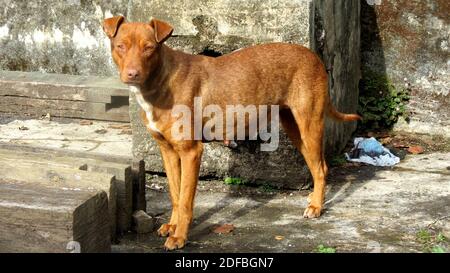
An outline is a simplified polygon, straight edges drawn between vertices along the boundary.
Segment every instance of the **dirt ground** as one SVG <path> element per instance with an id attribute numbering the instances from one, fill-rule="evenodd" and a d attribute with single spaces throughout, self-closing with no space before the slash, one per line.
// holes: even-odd
<path id="1" fill-rule="evenodd" d="M 65 149 L 75 151 L 103 154 L 110 154 L 116 156 L 131 157 L 132 138 L 130 125 L 127 123 L 81 120 L 42 117 L 42 119 L 17 119 L 16 117 L 4 114 L 0 114 L 0 143 L 41 147 Z"/>

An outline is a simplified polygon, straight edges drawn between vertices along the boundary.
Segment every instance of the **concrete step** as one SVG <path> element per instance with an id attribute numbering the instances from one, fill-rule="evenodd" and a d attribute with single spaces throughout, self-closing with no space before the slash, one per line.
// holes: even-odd
<path id="1" fill-rule="evenodd" d="M 117 176 L 115 178 L 120 180 L 122 176 L 118 176 L 119 173 L 126 172 L 125 169 L 120 169 L 125 165 L 131 167 L 132 195 L 132 210 L 146 210 L 145 191 L 145 164 L 143 160 L 138 160 L 128 156 L 120 155 L 97 153 L 79 150 L 72 150 L 60 148 L 53 148 L 42 146 L 26 145 L 22 145 L 0 142 L 0 150 L 5 153 L 22 155 L 22 157 L 26 157 L 32 154 L 41 159 L 49 159 L 54 162 L 63 162 L 65 157 L 78 163 L 71 163 L 86 169 L 110 173 Z M 114 166 L 118 166 L 118 168 L 114 168 Z"/>
<path id="2" fill-rule="evenodd" d="M 35 117 L 39 117 L 48 113 L 53 116 L 60 117 L 103 120 L 125 122 L 129 122 L 128 105 L 128 89 L 116 78 L 107 78 L 87 76 L 79 76 L 55 74 L 46 74 L 34 72 L 0 71 L 0 112 L 4 112 Z"/>
<path id="3" fill-rule="evenodd" d="M 29 152 L 19 152 L 0 149 L 1 158 L 0 163 L 6 162 L 6 166 L 10 164 L 9 162 L 20 162 L 25 167 L 30 167 L 41 170 L 49 171 L 60 168 L 76 171 L 73 175 L 78 175 L 78 171 L 84 173 L 89 170 L 89 174 L 95 173 L 105 173 L 115 176 L 114 184 L 115 195 L 114 203 L 109 205 L 116 207 L 115 212 L 113 229 L 114 233 L 124 233 L 130 229 L 132 209 L 132 174 L 131 166 L 118 163 L 105 162 L 100 160 L 92 159 L 87 159 L 64 156 L 54 156 L 46 154 L 42 154 Z M 11 172 L 12 177 L 17 176 L 15 172 Z"/>
<path id="4" fill-rule="evenodd" d="M 94 188 L 80 187 L 70 189 L 63 187 L 70 185 L 64 181 L 58 182 L 58 186 L 53 183 L 36 183 L 35 180 L 25 182 L 12 179 L 5 179 L 2 174 L 0 181 L 0 252 L 55 252 L 62 253 L 71 251 L 78 252 L 109 252 L 111 248 L 110 225 L 108 202 L 108 197 L 105 191 Z"/>
<path id="5" fill-rule="evenodd" d="M 108 221 L 111 231 L 109 237 L 114 243 L 117 237 L 130 230 L 132 222 L 132 212 L 136 210 L 145 210 L 145 176 L 143 162 L 133 163 L 131 159 L 122 157 L 116 157 L 107 155 L 93 154 L 86 152 L 69 151 L 62 149 L 53 149 L 16 145 L 0 144 L 0 178 L 8 180 L 26 181 L 28 183 L 51 187 L 61 190 L 63 195 L 64 191 L 101 190 L 107 192 L 109 215 Z"/>
<path id="6" fill-rule="evenodd" d="M 114 241 L 116 232 L 117 196 L 117 185 L 115 177 L 112 175 L 102 173 L 90 172 L 72 168 L 68 168 L 64 166 L 58 166 L 41 161 L 20 159 L 12 160 L 2 155 L 0 159 L 0 177 L 4 179 L 23 181 L 59 189 L 63 191 L 96 190 L 100 190 L 106 192 L 108 199 L 109 221 L 111 237 Z"/>

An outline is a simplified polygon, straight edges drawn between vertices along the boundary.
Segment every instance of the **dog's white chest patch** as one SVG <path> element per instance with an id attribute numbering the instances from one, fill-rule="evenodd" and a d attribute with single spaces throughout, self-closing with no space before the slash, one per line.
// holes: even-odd
<path id="1" fill-rule="evenodd" d="M 138 103 L 145 112 L 148 121 L 147 128 L 155 132 L 160 133 L 162 132 L 157 128 L 157 125 L 155 121 L 154 123 L 153 116 L 153 105 L 150 103 L 144 100 L 144 98 L 139 88 L 134 86 L 130 86 L 130 91 L 134 93 L 136 97 L 136 99 Z"/>

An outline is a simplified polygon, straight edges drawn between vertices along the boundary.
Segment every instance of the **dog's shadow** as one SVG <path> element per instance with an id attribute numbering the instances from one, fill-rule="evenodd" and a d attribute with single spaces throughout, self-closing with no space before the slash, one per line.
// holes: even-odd
<path id="1" fill-rule="evenodd" d="M 242 218 L 253 211 L 263 208 L 270 202 L 279 196 L 277 192 L 273 194 L 262 193 L 258 194 L 253 190 L 246 190 L 244 186 L 231 186 L 228 192 L 219 199 L 215 201 L 214 205 L 201 213 L 194 219 L 193 230 L 194 235 L 192 239 L 200 241 L 209 234 L 210 234 L 215 225 L 230 223 L 234 223 L 237 219 Z M 326 221 L 327 214 L 332 213 L 328 211 L 341 202 L 352 196 L 354 192 L 358 191 L 368 181 L 376 177 L 377 172 L 385 170 L 385 168 L 361 165 L 348 164 L 338 167 L 331 167 L 328 182 L 328 188 L 322 217 Z M 300 194 L 295 194 L 291 196 L 284 191 L 283 194 L 288 196 L 285 198 L 302 198 L 301 203 L 306 205 L 306 197 L 313 189 L 307 190 L 300 190 Z M 298 212 L 298 219 L 303 219 L 302 213 L 304 208 L 300 208 Z M 277 220 L 280 215 L 273 215 L 273 219 L 267 219 L 269 223 Z M 236 207 L 236 205 L 243 206 L 238 209 L 229 209 L 230 205 Z M 214 218 L 220 216 L 226 215 L 226 218 Z"/>
<path id="2" fill-rule="evenodd" d="M 227 215 L 229 216 L 216 224 L 226 223 L 225 222 L 231 223 L 235 220 L 246 215 L 251 211 L 262 207 L 273 199 L 268 195 L 256 195 L 252 193 L 246 193 L 239 188 L 239 186 L 231 186 L 228 193 L 220 199 L 216 201 L 215 205 L 211 208 L 197 217 L 196 217 L 194 221 L 195 225 L 200 225 L 206 222 L 210 219 L 215 215 L 226 209 L 239 199 L 239 201 L 244 200 L 246 201 L 238 211 L 234 211 L 232 215 Z"/>
<path id="3" fill-rule="evenodd" d="M 341 166 L 330 167 L 326 198 L 322 216 L 317 220 L 304 219 L 302 214 L 307 204 L 306 200 L 307 196 L 312 189 L 296 191 L 276 190 L 272 192 L 265 192 L 263 187 L 252 185 L 241 185 L 217 186 L 224 181 L 200 181 L 194 208 L 194 217 L 189 234 L 189 240 L 183 252 L 200 251 L 211 249 L 211 243 L 217 244 L 219 250 L 222 243 L 228 244 L 226 237 L 219 236 L 213 231 L 215 227 L 225 224 L 235 225 L 234 238 L 247 238 L 248 229 L 257 231 L 266 230 L 267 226 L 274 225 L 286 215 L 297 223 L 299 228 L 313 228 L 326 222 L 334 216 L 333 207 L 348 199 L 356 192 L 365 186 L 366 182 L 374 179 L 378 172 L 387 170 L 384 168 L 347 163 Z M 147 196 L 148 201 L 153 200 L 152 202 L 147 202 L 147 211 L 151 214 L 158 213 L 156 229 L 170 217 L 171 204 L 168 192 L 148 191 Z M 152 252 L 163 250 L 160 245 L 165 241 L 155 235 L 151 241 L 148 237 L 144 242 L 148 245 L 152 245 Z M 294 204 L 298 208 L 295 213 L 291 210 L 286 210 L 284 206 L 277 205 L 281 199 L 285 196 L 287 206 Z M 243 240 L 243 244 L 250 243 Z M 221 189 L 216 191 L 216 186 Z M 284 230 L 280 230 L 281 235 Z M 274 205 L 270 204 L 273 200 Z M 290 193 L 294 193 L 291 197 Z"/>

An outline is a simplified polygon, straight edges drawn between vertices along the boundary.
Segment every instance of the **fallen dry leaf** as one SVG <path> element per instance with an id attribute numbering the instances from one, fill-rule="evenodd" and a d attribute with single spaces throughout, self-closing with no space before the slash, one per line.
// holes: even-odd
<path id="1" fill-rule="evenodd" d="M 232 224 L 225 224 L 221 225 L 218 225 L 213 228 L 213 233 L 220 234 L 226 234 L 231 233 L 234 229 L 234 225 Z"/>
<path id="2" fill-rule="evenodd" d="M 408 152 L 412 154 L 420 154 L 424 153 L 424 148 L 420 146 L 412 146 L 408 148 Z"/>
<path id="3" fill-rule="evenodd" d="M 279 241 L 283 240 L 284 238 L 284 236 L 278 235 L 274 237 L 276 238 L 275 239 Z"/>

